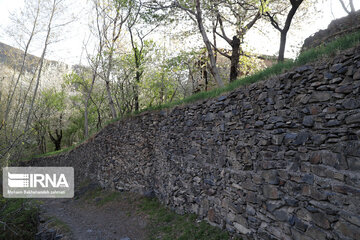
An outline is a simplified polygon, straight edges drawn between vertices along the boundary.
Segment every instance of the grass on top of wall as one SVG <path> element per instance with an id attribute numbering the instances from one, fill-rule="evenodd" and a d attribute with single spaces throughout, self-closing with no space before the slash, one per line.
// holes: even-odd
<path id="1" fill-rule="evenodd" d="M 311 63 L 321 58 L 334 56 L 339 51 L 351 48 L 359 44 L 360 42 L 360 31 L 355 32 L 339 38 L 325 45 L 322 45 L 308 50 L 302 53 L 294 60 L 289 60 L 278 63 L 270 67 L 249 76 L 243 77 L 221 88 L 217 88 L 206 92 L 200 92 L 183 99 L 160 105 L 146 108 L 134 113 L 125 116 L 121 118 L 110 120 L 104 125 L 105 127 L 109 124 L 130 116 L 134 116 L 147 111 L 152 111 L 166 109 L 185 104 L 216 97 L 222 94 L 236 89 L 244 85 L 246 85 L 263 80 L 282 73 L 295 67 Z M 72 150 L 79 144 L 59 151 L 57 151 L 35 156 L 40 157 L 49 156 Z"/>
<path id="2" fill-rule="evenodd" d="M 359 31 L 339 38 L 325 45 L 310 49 L 302 53 L 294 60 L 289 60 L 275 64 L 274 65 L 249 76 L 243 77 L 221 88 L 214 89 L 207 92 L 203 92 L 197 93 L 186 98 L 181 100 L 176 101 L 153 107 L 146 108 L 140 111 L 141 112 L 152 110 L 159 110 L 169 108 L 183 104 L 194 102 L 200 100 L 216 97 L 224 93 L 234 90 L 239 87 L 263 80 L 268 78 L 285 72 L 285 71 L 295 67 L 303 65 L 308 64 L 317 60 L 324 57 L 330 57 L 334 55 L 339 51 L 347 49 L 355 46 L 360 43 L 360 31 Z"/>

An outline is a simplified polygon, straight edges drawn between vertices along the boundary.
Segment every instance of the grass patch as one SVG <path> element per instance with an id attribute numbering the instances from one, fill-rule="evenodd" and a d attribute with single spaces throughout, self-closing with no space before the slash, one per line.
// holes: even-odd
<path id="1" fill-rule="evenodd" d="M 88 203 L 94 204 L 97 206 L 102 206 L 110 202 L 117 201 L 126 201 L 131 204 L 130 196 L 127 197 L 124 193 L 116 191 L 112 191 L 104 190 L 100 188 L 99 188 L 88 191 L 81 199 L 84 201 Z"/>
<path id="2" fill-rule="evenodd" d="M 55 217 L 51 216 L 49 220 L 48 227 L 52 228 L 58 232 L 65 234 L 70 234 L 72 233 L 70 227 L 65 223 L 59 219 Z"/>
<path id="3" fill-rule="evenodd" d="M 140 203 L 139 207 L 141 211 L 148 215 L 150 218 L 149 235 L 149 239 L 154 240 L 152 239 L 172 240 L 176 239 L 181 240 L 216 240 L 239 239 L 237 238 L 232 238 L 227 232 L 220 229 L 216 227 L 210 225 L 204 221 L 197 221 L 196 215 L 192 214 L 179 215 L 161 205 L 157 199 L 152 199 L 144 198 Z"/>
<path id="4" fill-rule="evenodd" d="M 0 199 L 0 239 L 4 239 L 11 240 L 20 239 L 27 240 L 34 239 L 35 234 L 37 233 L 38 217 L 38 210 L 37 206 L 35 202 L 28 199 L 6 199 L 1 196 Z"/>
<path id="5" fill-rule="evenodd" d="M 144 215 L 148 216 L 148 227 L 149 239 L 176 240 L 174 239 L 185 240 L 220 240 L 239 239 L 237 238 L 232 238 L 229 233 L 218 228 L 210 225 L 204 221 L 197 221 L 197 217 L 193 214 L 179 215 L 163 206 L 157 199 L 153 199 L 145 198 L 133 193 L 103 190 L 99 188 L 100 189 L 94 189 L 89 191 L 79 199 L 89 204 L 93 204 L 100 207 L 110 202 L 123 202 L 119 206 L 123 207 L 122 211 L 126 211 L 126 216 L 139 215 Z"/>
<path id="6" fill-rule="evenodd" d="M 110 202 L 116 201 L 122 197 L 120 192 L 104 192 L 101 197 L 102 198 L 96 199 L 98 200 L 94 203 L 97 204 L 95 205 L 102 206 Z"/>

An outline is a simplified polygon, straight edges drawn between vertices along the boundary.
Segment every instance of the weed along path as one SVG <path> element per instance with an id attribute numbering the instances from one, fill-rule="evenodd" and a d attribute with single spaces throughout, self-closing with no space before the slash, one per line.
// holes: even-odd
<path id="1" fill-rule="evenodd" d="M 47 199 L 40 201 L 40 225 L 36 239 L 37 240 L 126 240 L 160 239 L 173 240 L 179 239 L 186 240 L 234 240 L 239 238 L 232 236 L 227 232 L 212 226 L 204 221 L 199 221 L 195 214 L 189 214 L 179 215 L 160 204 L 159 201 L 153 198 L 145 198 L 133 193 L 125 192 L 114 192 L 100 189 L 99 187 L 90 184 L 75 192 L 75 199 Z"/>
<path id="2" fill-rule="evenodd" d="M 42 200 L 40 208 L 40 219 L 41 223 L 39 232 L 45 232 L 44 236 L 55 231 L 55 238 L 47 237 L 44 239 L 59 239 L 90 240 L 124 240 L 147 239 L 146 228 L 147 224 L 146 215 L 137 210 L 135 202 L 136 197 L 130 194 L 122 195 L 118 193 L 114 193 L 97 190 L 93 190 L 76 199 L 50 199 Z"/>

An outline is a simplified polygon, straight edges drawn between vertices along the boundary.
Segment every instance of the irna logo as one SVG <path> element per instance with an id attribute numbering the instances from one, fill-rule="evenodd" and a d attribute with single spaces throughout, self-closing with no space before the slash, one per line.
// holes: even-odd
<path id="1" fill-rule="evenodd" d="M 12 188 L 34 188 L 41 187 L 45 188 L 52 187 L 56 188 L 63 187 L 69 187 L 69 185 L 64 174 L 22 174 L 12 173 L 8 172 L 8 186 Z"/>
<path id="2" fill-rule="evenodd" d="M 3 197 L 8 198 L 72 198 L 74 195 L 74 169 L 71 167 L 5 167 L 3 170 Z"/>

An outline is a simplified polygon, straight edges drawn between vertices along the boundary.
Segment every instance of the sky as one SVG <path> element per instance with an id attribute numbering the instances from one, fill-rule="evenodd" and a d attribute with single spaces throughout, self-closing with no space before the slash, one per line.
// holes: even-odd
<path id="1" fill-rule="evenodd" d="M 50 46 L 47 58 L 51 60 L 55 60 L 71 64 L 78 64 L 80 63 L 80 56 L 85 54 L 82 50 L 83 43 L 88 37 L 87 29 L 88 29 L 89 14 L 85 14 L 89 8 L 89 1 L 85 0 L 68 0 L 72 4 L 69 10 L 74 15 L 78 17 L 76 21 L 68 25 L 62 32 L 60 36 L 61 41 Z M 325 12 L 321 19 L 317 19 L 314 23 L 308 24 L 299 30 L 294 29 L 289 33 L 285 57 L 292 58 L 296 57 L 298 50 L 305 38 L 321 29 L 325 29 L 332 20 L 346 15 L 346 13 L 342 8 L 338 0 L 329 0 L 324 3 L 320 1 L 319 5 Z M 248 48 L 259 54 L 276 55 L 279 47 L 279 34 L 275 29 L 271 29 L 271 34 L 260 34 L 256 31 L 250 31 L 246 39 Z M 5 31 L 9 23 L 9 12 L 22 8 L 24 0 L 0 0 L 0 42 L 6 43 L 12 46 L 17 47 L 15 42 L 6 35 Z M 40 49 L 34 49 L 32 53 L 35 55 L 40 55 Z M 360 7 L 360 1 L 354 0 L 357 11 Z M 314 16 L 309 16 L 311 20 Z M 175 44 L 168 43 L 170 46 Z M 158 39 L 164 39 L 159 37 Z M 84 59 L 81 63 L 84 63 Z"/>

